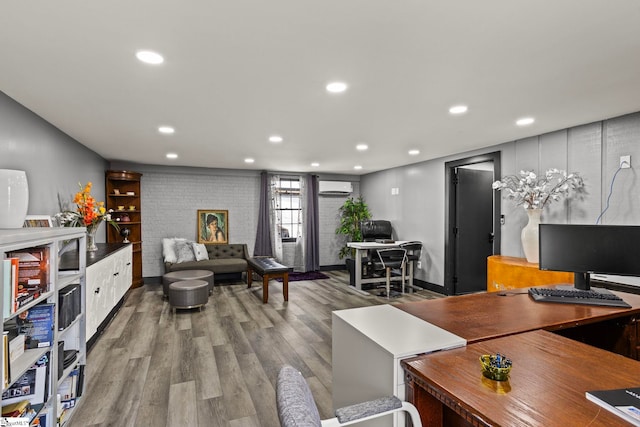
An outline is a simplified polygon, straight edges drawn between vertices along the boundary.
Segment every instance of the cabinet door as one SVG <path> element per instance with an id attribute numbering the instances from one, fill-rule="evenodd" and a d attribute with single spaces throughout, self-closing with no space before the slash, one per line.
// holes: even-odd
<path id="1" fill-rule="evenodd" d="M 112 288 L 113 276 L 113 263 L 107 258 L 89 266 L 86 270 L 87 293 L 86 300 L 87 309 L 86 312 L 87 316 L 86 323 L 86 335 L 87 339 L 91 338 L 106 315 L 105 310 L 105 300 L 110 288 Z"/>
<path id="2" fill-rule="evenodd" d="M 132 246 L 130 245 L 120 250 L 114 255 L 117 274 L 114 278 L 114 294 L 112 302 L 112 307 L 116 305 L 119 300 L 123 297 L 132 284 Z"/>

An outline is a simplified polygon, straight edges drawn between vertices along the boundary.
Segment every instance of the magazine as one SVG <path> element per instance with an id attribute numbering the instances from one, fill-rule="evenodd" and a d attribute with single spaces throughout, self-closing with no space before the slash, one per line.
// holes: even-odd
<path id="1" fill-rule="evenodd" d="M 599 405 L 636 426 L 640 426 L 640 387 L 634 388 L 625 388 L 610 390 L 588 391 L 586 394 L 587 399 Z"/>

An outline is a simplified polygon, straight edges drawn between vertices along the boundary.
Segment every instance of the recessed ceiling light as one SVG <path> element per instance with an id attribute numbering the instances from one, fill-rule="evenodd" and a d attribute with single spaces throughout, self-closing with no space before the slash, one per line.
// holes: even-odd
<path id="1" fill-rule="evenodd" d="M 255 160 L 252 158 L 245 158 L 244 161 L 246 163 L 254 163 Z"/>
<path id="2" fill-rule="evenodd" d="M 175 153 L 167 153 L 166 156 L 166 158 L 171 159 L 177 159 L 178 157 L 179 156 Z"/>
<path id="3" fill-rule="evenodd" d="M 453 114 L 462 114 L 466 112 L 467 112 L 468 108 L 466 105 L 459 105 L 455 106 L 452 106 L 449 110 L 450 113 Z"/>
<path id="4" fill-rule="evenodd" d="M 416 149 L 413 149 L 408 151 L 408 154 L 414 156 L 414 155 L 418 155 L 420 152 L 420 151 Z"/>
<path id="5" fill-rule="evenodd" d="M 520 119 L 515 123 L 519 126 L 526 126 L 536 121 L 533 117 L 524 117 Z"/>
<path id="6" fill-rule="evenodd" d="M 164 58 L 159 54 L 155 52 L 151 51 L 143 51 L 145 50 L 136 52 L 136 57 L 141 61 L 146 63 L 155 65 L 160 64 L 164 62 Z"/>
<path id="7" fill-rule="evenodd" d="M 356 145 L 356 149 L 360 151 L 364 151 L 368 149 L 368 145 L 363 143 L 359 143 L 361 144 Z"/>
<path id="8" fill-rule="evenodd" d="M 327 83 L 326 89 L 328 92 L 335 93 L 341 93 L 345 91 L 346 91 L 347 87 L 348 87 L 346 83 L 342 82 L 332 82 L 328 84 Z"/>
<path id="9" fill-rule="evenodd" d="M 358 165 L 354 166 L 354 169 L 357 170 L 361 170 L 362 168 L 362 166 L 361 165 Z"/>
<path id="10" fill-rule="evenodd" d="M 278 135 L 273 135 L 269 137 L 269 141 L 273 143 L 281 143 L 283 140 L 282 136 Z"/>
<path id="11" fill-rule="evenodd" d="M 318 167 L 321 165 L 317 162 L 314 162 L 310 164 L 312 165 L 310 166 L 314 167 Z"/>
<path id="12" fill-rule="evenodd" d="M 158 129 L 159 132 L 165 134 L 172 134 L 176 131 L 175 130 L 173 127 L 169 126 L 160 126 Z"/>

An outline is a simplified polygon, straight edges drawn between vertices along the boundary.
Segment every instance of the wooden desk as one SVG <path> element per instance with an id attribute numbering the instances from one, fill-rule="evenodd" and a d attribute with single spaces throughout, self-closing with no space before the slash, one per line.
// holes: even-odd
<path id="1" fill-rule="evenodd" d="M 622 419 L 586 399 L 585 392 L 589 390 L 612 389 L 639 385 L 640 362 L 582 344 L 546 331 L 534 331 L 526 333 L 479 342 L 460 348 L 412 358 L 401 362 L 406 372 L 407 400 L 417 406 L 424 426 L 541 426 L 604 426 L 627 425 Z M 479 355 L 498 352 L 507 355 L 514 363 L 508 382 L 489 381 L 481 375 Z"/>
<path id="2" fill-rule="evenodd" d="M 533 301 L 528 295 L 526 289 L 518 289 L 501 296 L 497 293 L 482 293 L 400 304 L 394 306 L 463 338 L 469 343 L 540 329 L 554 331 L 581 341 L 637 359 L 640 352 L 639 334 L 636 321 L 640 318 L 640 295 L 615 292 L 631 305 L 632 309 L 572 304 L 542 303 Z"/>
<path id="3" fill-rule="evenodd" d="M 530 263 L 524 258 L 519 258 L 507 256 L 494 255 L 487 258 L 487 291 L 492 292 L 507 289 L 525 288 L 562 283 L 567 284 L 573 284 L 574 280 L 574 274 L 567 272 L 545 271 L 539 269 L 539 264 L 535 263 Z"/>
<path id="4" fill-rule="evenodd" d="M 362 242 L 348 242 L 346 246 L 355 249 L 355 288 L 360 291 L 362 291 L 362 283 L 378 283 L 385 280 L 384 278 L 368 278 L 366 279 L 362 278 L 362 258 L 366 256 L 369 250 L 383 249 L 388 248 L 398 248 L 401 244 L 409 242 L 407 241 L 396 241 L 392 243 Z M 411 276 L 409 279 L 410 290 L 413 285 L 413 277 Z M 392 277 L 391 280 L 402 280 L 402 278 L 398 276 L 399 277 Z"/>

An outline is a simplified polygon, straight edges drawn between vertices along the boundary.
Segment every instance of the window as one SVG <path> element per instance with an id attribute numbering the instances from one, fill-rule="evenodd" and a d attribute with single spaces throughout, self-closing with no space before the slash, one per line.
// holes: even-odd
<path id="1" fill-rule="evenodd" d="M 276 190 L 276 196 L 279 200 L 278 216 L 280 219 L 280 234 L 283 242 L 295 242 L 297 237 L 300 236 L 302 219 L 302 209 L 300 195 L 300 181 L 296 178 L 280 178 L 279 185 Z"/>

